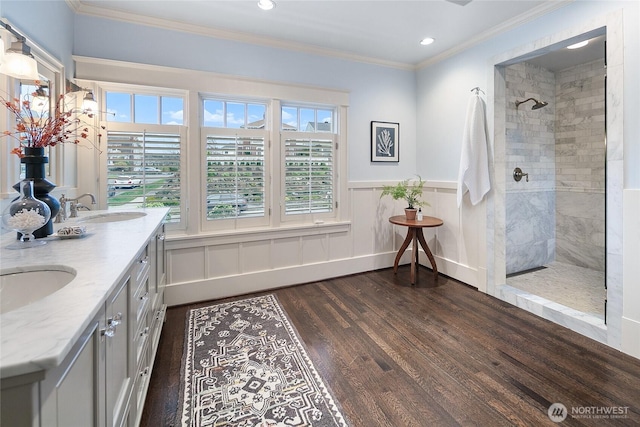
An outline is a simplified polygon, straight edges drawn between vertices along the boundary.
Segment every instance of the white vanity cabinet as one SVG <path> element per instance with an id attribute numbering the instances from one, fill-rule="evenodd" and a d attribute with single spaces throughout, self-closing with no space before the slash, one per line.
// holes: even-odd
<path id="1" fill-rule="evenodd" d="M 130 263 L 99 309 L 61 362 L 49 369 L 11 377 L 2 378 L 0 425 L 15 427 L 135 427 L 139 424 L 166 309 L 164 302 L 165 271 L 164 224 L 160 223 Z"/>
<path id="2" fill-rule="evenodd" d="M 128 404 L 132 381 L 132 373 L 129 360 L 129 293 L 131 282 L 131 275 L 127 274 L 108 298 L 103 307 L 91 322 L 62 363 L 44 373 L 44 377 L 38 382 L 25 382 L 23 395 L 3 384 L 2 397 L 3 402 L 2 425 L 15 427 L 24 426 L 62 427 L 77 426 L 122 426 L 127 418 Z M 20 399 L 26 399 L 29 403 L 20 411 L 16 411 L 15 403 Z"/>
<path id="3" fill-rule="evenodd" d="M 66 426 L 106 426 L 104 391 L 105 373 L 104 334 L 106 317 L 104 308 L 85 330 L 81 337 L 65 360 L 57 367 L 46 372 L 44 380 L 40 382 L 40 397 L 42 401 L 40 411 L 36 413 L 41 420 L 41 425 Z M 30 425 L 27 411 L 21 417 L 8 424 L 13 426 Z M 3 426 L 6 421 L 3 413 Z M 37 404 L 37 399 L 33 404 Z"/>
<path id="4" fill-rule="evenodd" d="M 166 282 L 165 261 L 165 229 L 163 223 L 157 229 L 146 248 L 147 263 L 146 274 L 141 276 L 138 289 L 134 293 L 134 304 L 136 304 L 136 328 L 133 336 L 134 344 L 134 366 L 136 366 L 134 388 L 131 399 L 130 418 L 129 426 L 134 427 L 139 425 L 160 335 L 166 312 L 166 306 L 164 302 L 164 290 Z"/>
<path id="5" fill-rule="evenodd" d="M 134 285 L 133 274 L 129 274 L 127 278 L 106 303 L 106 327 L 101 333 L 104 338 L 103 343 L 105 355 L 105 382 L 106 426 L 119 426 L 123 425 L 128 407 L 128 400 L 132 384 L 132 374 L 130 366 L 130 330 L 132 319 L 131 315 L 130 290 Z M 135 268 L 130 273 L 135 273 Z"/>

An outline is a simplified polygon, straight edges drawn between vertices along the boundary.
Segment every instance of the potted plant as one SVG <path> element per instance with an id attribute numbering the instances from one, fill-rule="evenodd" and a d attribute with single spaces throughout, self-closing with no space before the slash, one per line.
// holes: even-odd
<path id="1" fill-rule="evenodd" d="M 391 196 L 394 200 L 405 199 L 408 205 L 405 209 L 405 215 L 408 220 L 416 219 L 417 207 L 426 205 L 430 205 L 427 202 L 420 200 L 423 190 L 424 182 L 418 174 L 418 181 L 414 180 L 412 184 L 409 179 L 400 182 L 394 186 L 383 186 L 383 190 L 380 197 Z"/>

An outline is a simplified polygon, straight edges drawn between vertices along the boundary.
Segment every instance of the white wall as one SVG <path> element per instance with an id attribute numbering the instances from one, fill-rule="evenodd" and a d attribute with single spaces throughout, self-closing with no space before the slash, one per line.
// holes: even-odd
<path id="1" fill-rule="evenodd" d="M 403 70 L 267 47 L 255 46 L 227 40 L 222 40 L 191 34 L 80 15 L 76 17 L 75 55 L 182 68 L 281 82 L 318 86 L 349 91 L 350 101 L 348 137 L 349 160 L 348 171 L 350 180 L 364 180 L 405 179 L 415 173 L 416 133 L 415 121 L 416 89 L 414 70 Z M 370 124 L 372 120 L 400 123 L 400 164 L 370 165 Z M 150 49 L 149 45 L 161 47 Z"/>
<path id="2" fill-rule="evenodd" d="M 37 1 L 1 0 L 0 16 L 9 20 L 9 22 L 21 31 L 31 41 L 64 64 L 68 79 L 73 76 L 73 67 L 72 54 L 74 34 L 74 15 L 64 1 Z"/>
<path id="3" fill-rule="evenodd" d="M 392 182 L 367 182 L 349 183 L 348 195 L 352 221 L 335 224 L 325 224 L 312 228 L 265 230 L 224 236 L 202 235 L 185 238 L 170 238 L 167 243 L 168 257 L 168 284 L 165 293 L 168 305 L 173 305 L 224 297 L 319 280 L 392 266 L 397 252 L 406 235 L 406 228 L 389 224 L 388 217 L 403 213 L 403 203 L 387 198 L 380 199 L 381 186 Z M 456 205 L 455 188 L 449 183 L 427 182 L 423 198 L 432 205 L 424 209 L 425 214 L 442 218 L 444 226 L 425 230 L 425 238 L 435 258 L 440 272 L 480 288 L 484 287 L 485 270 L 480 266 L 479 234 L 484 228 L 474 226 L 483 223 L 484 219 L 476 216 L 461 217 Z M 426 256 L 421 250 L 420 263 L 431 268 Z M 403 257 L 402 263 L 410 263 L 411 247 Z M 423 277 L 431 273 L 422 270 Z"/>
<path id="4" fill-rule="evenodd" d="M 620 9 L 624 10 L 624 122 L 625 188 L 640 188 L 640 168 L 634 166 L 640 164 L 640 126 L 637 120 L 640 115 L 640 73 L 640 3 L 636 1 L 590 1 L 578 0 L 560 9 L 512 30 L 496 36 L 457 55 L 417 71 L 418 96 L 417 111 L 417 138 L 418 172 L 430 179 L 445 180 L 457 180 L 457 174 L 465 112 L 471 89 L 477 86 L 486 91 L 493 79 L 489 62 L 492 57 L 530 43 L 573 26 L 578 26 L 595 18 Z"/>
<path id="5" fill-rule="evenodd" d="M 640 188 L 640 125 L 637 119 L 640 115 L 640 86 L 637 77 L 640 73 L 640 35 L 639 30 L 640 6 L 638 2 L 618 1 L 577 1 L 552 13 L 491 39 L 453 57 L 418 71 L 417 145 L 418 161 L 417 171 L 430 179 L 456 180 L 466 105 L 472 88 L 478 86 L 483 89 L 488 100 L 488 123 L 490 135 L 494 135 L 493 107 L 494 93 L 494 59 L 519 50 L 525 55 L 527 46 L 546 46 L 545 41 L 567 32 L 572 28 L 587 28 L 592 23 L 606 22 L 604 18 L 622 10 L 622 23 L 614 31 L 622 31 L 622 43 L 609 44 L 609 50 L 616 49 L 615 57 L 620 53 L 621 61 L 610 65 L 609 72 L 616 75 L 615 88 L 611 84 L 608 91 L 609 108 L 623 100 L 622 122 L 619 115 L 609 113 L 610 134 L 615 127 L 616 132 L 608 138 L 620 143 L 621 150 L 609 151 L 609 174 L 607 207 L 609 211 L 608 250 L 608 261 L 613 268 L 609 268 L 608 283 L 616 285 L 608 290 L 610 307 L 614 307 L 606 332 L 595 337 L 640 358 L 638 339 L 640 335 L 640 301 L 636 298 L 640 286 L 632 259 L 640 259 L 640 243 L 627 237 L 636 232 L 640 218 L 629 206 L 634 206 L 636 189 Z M 490 210 L 486 214 L 491 218 L 489 244 L 493 243 L 491 239 L 503 240 L 503 230 L 493 229 L 493 224 L 504 223 L 504 213 L 502 209 Z M 488 286 L 490 294 L 499 296 L 496 279 L 505 272 L 496 267 L 495 276 L 488 276 Z M 504 270 L 504 246 L 490 246 L 490 257 L 501 262 Z M 492 192 L 490 196 L 499 208 L 504 207 L 503 195 Z M 492 184 L 504 187 L 504 177 L 502 172 Z"/>

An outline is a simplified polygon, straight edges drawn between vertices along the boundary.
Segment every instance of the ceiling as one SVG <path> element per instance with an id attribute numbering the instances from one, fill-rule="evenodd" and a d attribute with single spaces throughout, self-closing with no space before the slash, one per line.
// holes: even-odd
<path id="1" fill-rule="evenodd" d="M 605 35 L 599 35 L 595 37 L 584 37 L 588 42 L 587 46 L 573 50 L 569 50 L 562 48 L 550 51 L 540 56 L 528 59 L 527 62 L 534 64 L 553 72 L 561 70 L 574 66 L 594 61 L 598 59 L 604 60 L 605 54 L 605 43 L 606 39 Z M 570 44 L 576 41 L 569 43 L 564 44 Z"/>
<path id="2" fill-rule="evenodd" d="M 311 52 L 400 67 L 413 67 L 427 65 L 472 46 L 498 33 L 512 28 L 567 4 L 574 0 L 511 1 L 501 0 L 416 0 L 410 1 L 276 0 L 277 6 L 269 12 L 257 8 L 257 1 L 233 0 L 172 0 L 150 1 L 112 0 L 65 0 L 78 13 L 197 33 L 222 38 L 288 49 Z M 426 37 L 433 37 L 436 41 L 428 46 L 420 46 L 419 41 Z"/>

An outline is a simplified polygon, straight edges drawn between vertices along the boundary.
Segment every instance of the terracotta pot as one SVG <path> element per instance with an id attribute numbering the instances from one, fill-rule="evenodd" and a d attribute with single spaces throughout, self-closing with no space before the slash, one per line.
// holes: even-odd
<path id="1" fill-rule="evenodd" d="M 414 209 L 405 208 L 405 215 L 407 220 L 414 220 L 416 219 L 417 209 L 414 208 Z"/>

